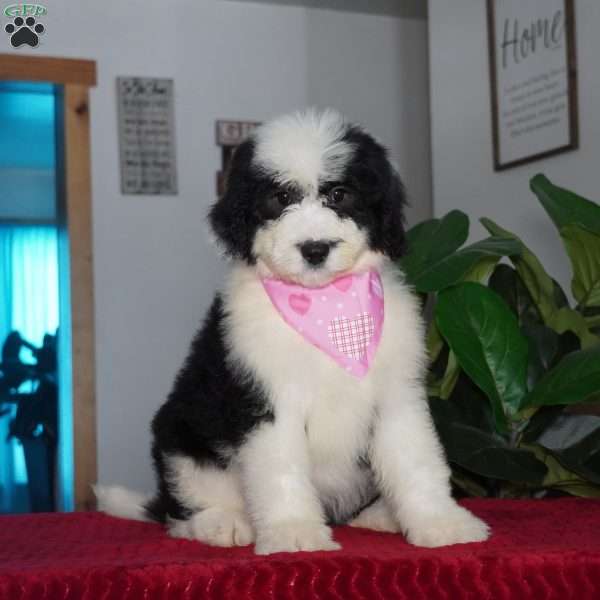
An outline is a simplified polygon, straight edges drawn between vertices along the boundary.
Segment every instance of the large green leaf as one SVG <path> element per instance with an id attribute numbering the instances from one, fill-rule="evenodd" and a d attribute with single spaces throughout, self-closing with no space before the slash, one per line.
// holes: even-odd
<path id="1" fill-rule="evenodd" d="M 461 281 L 469 281 L 484 284 L 484 285 L 488 284 L 490 277 L 499 261 L 503 257 L 499 256 L 490 256 L 488 257 L 484 257 L 480 260 L 462 276 Z"/>
<path id="2" fill-rule="evenodd" d="M 457 466 L 452 469 L 451 480 L 452 484 L 464 491 L 469 497 L 487 497 L 489 494 L 485 486 L 478 482 L 471 472 L 470 474 L 465 470 Z"/>
<path id="3" fill-rule="evenodd" d="M 583 414 L 574 414 L 563 411 L 557 415 L 537 437 L 536 442 L 549 450 L 556 451 L 563 451 L 576 446 L 591 436 L 600 436 L 600 416 Z M 588 459 L 589 451 L 579 457 L 583 460 Z M 600 448 L 596 443 L 593 447 Z"/>
<path id="4" fill-rule="evenodd" d="M 536 458 L 534 454 L 526 450 L 503 447 L 491 447 L 482 449 L 463 458 L 460 465 L 474 472 L 488 477 L 533 485 L 540 485 L 543 481 L 547 471 L 546 466 Z M 464 431 L 457 431 L 458 435 L 466 435 Z"/>
<path id="5" fill-rule="evenodd" d="M 538 323 L 540 319 L 539 313 L 535 305 L 532 297 L 516 270 L 505 264 L 499 264 L 494 270 L 489 280 L 488 286 L 502 297 L 517 316 L 520 324 L 531 323 Z"/>
<path id="6" fill-rule="evenodd" d="M 426 336 L 426 346 L 430 363 L 436 361 L 444 346 L 444 341 L 434 320 L 429 323 Z"/>
<path id="7" fill-rule="evenodd" d="M 571 262 L 573 271 L 572 291 L 581 308 L 600 306 L 600 235 L 596 235 L 577 225 L 567 225 L 561 228 L 560 233 Z"/>
<path id="8" fill-rule="evenodd" d="M 569 302 L 564 291 L 563 290 L 556 280 L 553 279 L 554 289 L 554 299 L 555 305 L 559 308 L 565 307 L 569 307 Z"/>
<path id="9" fill-rule="evenodd" d="M 436 218 L 427 220 L 417 224 L 407 231 L 406 236 L 408 246 L 408 250 L 412 255 L 412 249 L 417 247 L 430 249 L 431 256 L 444 255 L 453 252 L 465 243 L 469 232 L 469 220 L 467 215 L 463 212 L 459 210 L 453 210 L 440 219 Z M 433 246 L 432 242 L 432 236 L 434 236 L 438 244 Z"/>
<path id="10" fill-rule="evenodd" d="M 520 252 L 514 257 L 510 257 L 533 299 L 545 322 L 556 308 L 554 298 L 555 293 L 553 280 L 544 269 L 539 260 L 523 242 L 518 236 L 502 228 L 491 220 L 483 217 L 480 221 L 485 228 L 493 235 L 513 239 L 520 245 Z"/>
<path id="11" fill-rule="evenodd" d="M 532 391 L 524 400 L 521 408 L 540 406 L 576 404 L 584 402 L 597 395 L 600 391 L 600 344 L 585 349 L 571 353 L 566 356 L 551 370 L 544 376 L 540 380 Z"/>
<path id="12" fill-rule="evenodd" d="M 490 237 L 445 256 L 441 256 L 436 260 L 420 265 L 419 269 L 413 269 L 410 274 L 409 280 L 419 292 L 429 292 L 442 290 L 462 280 L 466 277 L 478 279 L 482 276 L 480 271 L 482 267 L 488 274 L 501 257 L 520 253 L 520 245 L 513 240 L 499 237 Z"/>
<path id="13" fill-rule="evenodd" d="M 570 494 L 574 496 L 586 498 L 600 498 L 600 485 L 586 482 L 582 480 L 574 483 L 568 482 L 562 482 L 559 484 L 555 484 L 553 487 L 559 490 Z"/>
<path id="14" fill-rule="evenodd" d="M 442 399 L 448 399 L 450 396 L 457 382 L 460 372 L 460 366 L 454 353 L 450 351 L 448 356 L 448 360 L 445 372 L 440 383 L 439 394 Z"/>
<path id="15" fill-rule="evenodd" d="M 490 478 L 533 485 L 540 485 L 547 472 L 545 465 L 535 457 L 533 453 L 527 450 L 509 447 L 501 437 L 491 434 L 471 426 L 456 422 L 446 417 L 440 417 L 445 406 L 453 402 L 434 398 L 429 401 L 436 426 L 450 462 L 454 463 L 474 473 Z"/>
<path id="16" fill-rule="evenodd" d="M 591 314 L 589 315 L 584 316 L 586 324 L 591 328 L 589 329 L 595 329 L 600 327 L 600 314 Z"/>
<path id="17" fill-rule="evenodd" d="M 563 413 L 565 407 L 559 406 L 545 406 L 538 409 L 529 420 L 523 432 L 522 431 L 521 443 L 528 444 L 535 443 L 539 436 L 543 434 Z"/>
<path id="18" fill-rule="evenodd" d="M 554 453 L 563 465 L 597 484 L 600 483 L 600 416 L 594 415 L 570 414 L 566 413 L 559 416 L 536 440 L 538 444 Z"/>
<path id="19" fill-rule="evenodd" d="M 457 382 L 447 403 L 453 407 L 452 421 L 472 426 L 491 434 L 496 434 L 494 419 L 490 403 L 485 395 L 482 391 L 465 373 L 461 371 Z"/>
<path id="20" fill-rule="evenodd" d="M 480 284 L 467 282 L 441 292 L 436 307 L 436 321 L 442 334 L 455 354 L 461 367 L 484 392 L 491 402 L 498 431 L 507 432 L 507 417 L 516 413 L 527 391 L 526 386 L 528 344 L 519 329 L 516 318 L 501 298 L 494 292 Z"/>
<path id="21" fill-rule="evenodd" d="M 597 484 L 600 484 L 600 439 L 596 438 L 594 441 L 595 447 L 590 453 L 589 457 L 585 461 L 581 462 L 577 469 L 579 473 L 580 473 L 589 480 Z"/>
<path id="22" fill-rule="evenodd" d="M 581 349 L 581 345 L 577 336 L 570 331 L 559 334 L 554 330 L 540 323 L 528 322 L 521 326 L 521 330 L 527 339 L 529 344 L 528 383 L 528 387 L 531 391 L 540 379 L 566 355 Z"/>
<path id="23" fill-rule="evenodd" d="M 453 253 L 464 244 L 468 236 L 469 228 L 469 220 L 466 214 L 455 209 L 441 219 L 432 219 L 416 225 L 407 232 L 407 254 L 400 260 L 400 265 L 406 276 L 408 282 L 415 285 L 419 274 L 424 269 Z"/>
<path id="24" fill-rule="evenodd" d="M 539 380 L 550 368 L 559 349 L 559 335 L 553 330 L 539 323 L 530 322 L 523 325 L 520 329 L 528 340 L 529 348 L 528 377 L 528 388 L 531 390 Z"/>
<path id="25" fill-rule="evenodd" d="M 551 365 L 553 367 L 565 356 L 573 352 L 581 350 L 582 346 L 578 337 L 571 331 L 566 331 L 559 335 L 558 340 L 558 350 Z"/>
<path id="26" fill-rule="evenodd" d="M 568 225 L 578 225 L 600 235 L 600 206 L 570 191 L 553 185 L 544 175 L 538 174 L 530 181 L 530 187 L 536 195 L 546 211 L 559 230 Z"/>
<path id="27" fill-rule="evenodd" d="M 590 348 L 596 346 L 600 342 L 600 338 L 592 333 L 589 328 L 588 324 L 583 316 L 578 312 L 569 308 L 561 308 L 550 315 L 547 324 L 556 331 L 561 334 L 570 331 L 576 334 L 580 339 L 582 348 Z"/>
<path id="28" fill-rule="evenodd" d="M 598 337 L 591 333 L 583 316 L 579 313 L 565 306 L 561 306 L 561 291 L 558 285 L 547 273 L 537 258 L 517 236 L 499 226 L 488 218 L 482 218 L 481 223 L 489 232 L 496 236 L 501 236 L 513 239 L 519 242 L 521 246 L 521 254 L 510 257 L 533 300 L 545 324 L 559 333 L 571 331 L 578 335 L 584 347 L 591 347 L 600 341 Z"/>
<path id="29" fill-rule="evenodd" d="M 545 464 L 548 470 L 546 475 L 542 483 L 542 487 L 556 489 L 576 496 L 600 498 L 600 486 L 587 481 L 580 475 L 574 471 L 565 467 L 564 463 L 558 460 L 554 454 L 543 447 L 537 445 L 527 447 L 533 452 L 537 458 Z"/>
<path id="30" fill-rule="evenodd" d="M 477 242 L 458 251 L 453 255 L 449 257 L 445 265 L 446 273 L 441 270 L 437 275 L 441 282 L 441 286 L 437 284 L 436 290 L 442 289 L 460 281 L 470 281 L 485 284 L 494 268 L 498 264 L 499 260 L 505 256 L 520 254 L 520 245 L 512 239 L 493 236 L 484 240 Z"/>

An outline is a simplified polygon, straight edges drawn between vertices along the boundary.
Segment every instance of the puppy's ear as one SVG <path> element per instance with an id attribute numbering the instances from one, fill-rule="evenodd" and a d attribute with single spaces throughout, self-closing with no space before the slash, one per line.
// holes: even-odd
<path id="1" fill-rule="evenodd" d="M 226 175 L 225 192 L 211 208 L 208 217 L 211 227 L 229 256 L 251 260 L 252 211 L 253 191 L 252 179 L 250 175 L 254 150 L 254 142 L 250 139 L 240 144 L 234 152 Z"/>
<path id="2" fill-rule="evenodd" d="M 404 187 L 399 177 L 394 168 L 390 164 L 390 170 L 387 188 L 383 198 L 382 212 L 381 235 L 380 245 L 383 252 L 393 260 L 399 259 L 405 252 L 406 242 L 406 238 L 404 226 L 404 208 L 406 204 L 406 197 Z"/>
<path id="3" fill-rule="evenodd" d="M 393 260 L 398 260 L 405 252 L 404 207 L 406 203 L 404 187 L 389 158 L 387 149 L 358 126 L 351 126 L 346 135 L 347 142 L 353 145 L 355 151 L 352 161 L 347 167 L 346 174 L 355 185 L 365 200 L 368 217 L 364 222 L 369 232 L 369 241 L 371 248 L 384 254 Z"/>

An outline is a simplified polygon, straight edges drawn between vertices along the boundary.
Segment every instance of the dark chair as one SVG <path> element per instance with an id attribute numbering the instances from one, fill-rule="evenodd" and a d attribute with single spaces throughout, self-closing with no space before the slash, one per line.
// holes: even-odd
<path id="1" fill-rule="evenodd" d="M 28 488 L 32 512 L 49 512 L 55 510 L 55 493 L 54 489 L 56 454 L 58 438 L 58 398 L 57 379 L 56 336 L 46 334 L 41 348 L 36 347 L 23 339 L 18 332 L 14 331 L 8 335 L 2 347 L 2 363 L 0 363 L 0 417 L 13 413 L 10 404 L 16 405 L 16 414 L 9 426 L 9 438 L 14 437 L 20 441 L 23 447 L 28 478 Z M 31 349 L 37 364 L 31 365 L 24 363 L 20 360 L 20 353 L 23 347 Z M 27 381 L 31 382 L 30 392 L 20 392 L 19 388 Z"/>

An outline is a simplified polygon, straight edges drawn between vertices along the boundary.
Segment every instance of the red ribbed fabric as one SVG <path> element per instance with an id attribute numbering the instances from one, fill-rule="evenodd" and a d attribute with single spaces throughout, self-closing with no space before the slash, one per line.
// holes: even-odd
<path id="1" fill-rule="evenodd" d="M 409 546 L 401 536 L 345 527 L 336 529 L 335 536 L 344 549 L 334 553 L 297 553 L 257 557 L 250 547 L 230 549 L 213 548 L 197 542 L 170 539 L 159 525 L 115 519 L 98 513 L 53 514 L 0 517 L 0 600 L 126 600 L 267 599 L 278 600 L 297 599 L 434 600 L 485 599 L 600 600 L 600 501 L 575 499 L 531 501 L 495 500 L 470 500 L 463 503 L 493 526 L 493 536 L 487 543 L 458 545 L 432 550 Z"/>

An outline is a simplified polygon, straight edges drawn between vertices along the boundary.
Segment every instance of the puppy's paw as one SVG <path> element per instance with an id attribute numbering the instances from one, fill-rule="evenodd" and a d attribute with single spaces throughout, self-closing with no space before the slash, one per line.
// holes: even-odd
<path id="1" fill-rule="evenodd" d="M 242 511 L 212 507 L 195 513 L 189 520 L 172 520 L 169 526 L 169 534 L 174 537 L 180 537 L 198 540 L 211 545 L 225 547 L 250 545 L 254 540 L 254 531 L 247 517 Z"/>
<path id="2" fill-rule="evenodd" d="M 381 498 L 374 503 L 361 511 L 358 516 L 349 523 L 349 526 L 370 529 L 378 531 L 395 533 L 401 531 L 386 502 Z"/>
<path id="3" fill-rule="evenodd" d="M 279 552 L 337 550 L 342 547 L 332 539 L 332 533 L 330 528 L 318 522 L 304 521 L 289 521 L 257 530 L 257 538 L 255 550 L 256 554 L 264 555 Z"/>
<path id="4" fill-rule="evenodd" d="M 408 523 L 407 540 L 413 545 L 427 547 L 435 547 L 461 543 L 478 542 L 485 541 L 489 536 L 490 530 L 487 524 L 462 507 L 456 505 L 444 513 L 422 519 L 418 524 Z"/>

